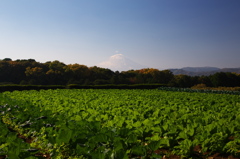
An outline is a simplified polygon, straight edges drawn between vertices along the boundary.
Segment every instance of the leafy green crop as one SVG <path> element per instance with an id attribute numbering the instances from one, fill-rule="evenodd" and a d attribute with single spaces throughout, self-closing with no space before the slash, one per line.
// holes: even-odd
<path id="1" fill-rule="evenodd" d="M 42 157 L 46 156 L 50 156 L 54 158 L 110 158 L 117 159 L 142 157 L 143 158 L 160 158 L 164 155 L 169 155 L 173 154 L 188 158 L 194 156 L 199 156 L 210 155 L 217 152 L 224 155 L 240 156 L 240 100 L 239 95 L 180 92 L 175 92 L 159 90 L 87 90 L 84 89 L 80 90 L 57 90 L 23 91 L 5 92 L 0 95 L 0 106 L 1 119 L 0 126 L 1 130 L 0 143 L 0 155 L 6 155 L 12 158 Z"/>

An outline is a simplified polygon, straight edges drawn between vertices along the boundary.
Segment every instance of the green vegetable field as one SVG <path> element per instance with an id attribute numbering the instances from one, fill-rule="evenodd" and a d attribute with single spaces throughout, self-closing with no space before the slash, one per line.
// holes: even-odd
<path id="1" fill-rule="evenodd" d="M 22 91 L 6 92 L 0 94 L 0 129 L 1 133 L 0 138 L 0 158 L 20 159 L 27 158 L 31 159 L 38 158 L 64 158 L 111 159 L 145 158 L 148 159 L 169 158 L 173 157 L 178 158 L 207 158 L 212 155 L 225 157 L 228 156 L 238 158 L 240 157 L 240 95 L 180 92 L 157 90 L 122 90 L 86 89 L 72 90 L 61 90 Z"/>

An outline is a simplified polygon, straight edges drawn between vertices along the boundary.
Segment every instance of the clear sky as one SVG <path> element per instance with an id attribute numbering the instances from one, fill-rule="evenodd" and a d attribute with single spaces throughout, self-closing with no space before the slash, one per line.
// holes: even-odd
<path id="1" fill-rule="evenodd" d="M 189 66 L 195 67 L 204 66 L 210 66 L 223 68 L 236 67 L 240 67 L 240 0 L 0 0 L 0 59 L 8 57 L 14 60 L 19 59 L 27 59 L 31 58 L 37 61 L 42 62 L 58 60 L 67 64 L 76 63 L 93 66 L 107 59 L 114 54 L 122 54 L 128 58 L 140 64 L 147 66 L 161 69 L 166 68 L 179 68 Z"/>

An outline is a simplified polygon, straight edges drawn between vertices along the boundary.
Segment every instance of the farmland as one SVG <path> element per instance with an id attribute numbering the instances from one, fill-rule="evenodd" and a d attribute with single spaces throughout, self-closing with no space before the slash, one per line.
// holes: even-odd
<path id="1" fill-rule="evenodd" d="M 206 158 L 213 155 L 240 157 L 240 100 L 239 95 L 200 93 L 178 92 L 159 90 L 119 90 L 115 89 L 109 90 L 100 89 L 92 90 L 93 89 L 65 90 L 57 90 L 23 91 L 5 92 L 0 94 L 0 109 L 1 117 L 0 128 L 1 132 L 0 141 L 0 157 L 19 158 L 94 158 L 102 159 L 107 158 L 117 159 L 130 158 L 158 158 L 175 156 L 184 158 Z"/>

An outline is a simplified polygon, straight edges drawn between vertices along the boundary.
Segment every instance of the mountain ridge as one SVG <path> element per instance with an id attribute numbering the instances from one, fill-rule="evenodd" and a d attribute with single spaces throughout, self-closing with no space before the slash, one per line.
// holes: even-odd
<path id="1" fill-rule="evenodd" d="M 102 62 L 97 65 L 98 67 L 107 68 L 113 71 L 121 71 L 138 70 L 146 68 L 150 68 L 151 67 L 144 66 L 135 62 L 132 60 L 127 58 L 122 54 L 117 54 L 110 56 L 107 60 Z M 214 74 L 218 72 L 232 72 L 239 73 L 240 75 L 240 67 L 238 68 L 221 68 L 209 66 L 204 66 L 206 67 L 186 67 L 171 69 L 164 69 L 165 70 L 169 70 L 175 75 L 184 74 L 182 75 L 197 76 L 203 76 L 201 75 L 208 76 Z M 163 70 L 162 69 L 158 69 L 161 70 Z"/>
<path id="2" fill-rule="evenodd" d="M 184 68 L 176 69 L 167 69 L 169 70 L 175 75 L 184 74 L 182 75 L 197 76 L 208 76 L 214 74 L 218 72 L 232 72 L 240 74 L 240 67 L 238 68 L 225 68 L 209 67 L 182 67 Z"/>

